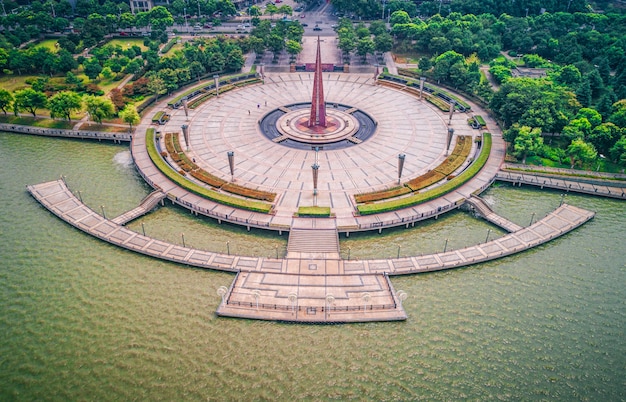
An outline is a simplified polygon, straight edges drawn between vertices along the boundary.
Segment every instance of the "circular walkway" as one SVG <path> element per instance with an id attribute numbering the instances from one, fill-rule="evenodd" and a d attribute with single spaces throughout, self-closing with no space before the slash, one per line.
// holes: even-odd
<path id="1" fill-rule="evenodd" d="M 324 73 L 324 89 L 326 101 L 350 105 L 369 114 L 377 123 L 376 132 L 371 138 L 356 146 L 341 150 L 301 150 L 288 148 L 267 139 L 260 131 L 258 123 L 265 114 L 282 106 L 311 100 L 313 73 L 286 73 L 282 74 L 266 74 L 265 83 L 228 92 L 204 103 L 186 116 L 183 109 L 170 111 L 172 116 L 168 124 L 159 128 L 163 132 L 181 132 L 181 125 L 189 124 L 190 142 L 187 152 L 203 169 L 226 180 L 231 179 L 227 155 L 228 150 L 235 153 L 235 182 L 244 186 L 277 193 L 274 216 L 245 212 L 228 215 L 238 221 L 241 216 L 246 216 L 246 221 L 259 221 L 290 228 L 292 218 L 299 206 L 330 206 L 340 232 L 342 226 L 360 230 L 396 225 L 432 215 L 434 211 L 448 210 L 460 198 L 468 197 L 475 190 L 483 188 L 492 181 L 503 159 L 503 143 L 494 124 L 488 120 L 489 129 L 494 135 L 493 150 L 502 149 L 502 153 L 496 151 L 481 174 L 450 196 L 440 200 L 404 210 L 372 216 L 355 217 L 354 194 L 383 189 L 397 185 L 398 177 L 398 154 L 406 154 L 402 177 L 404 182 L 425 173 L 443 162 L 446 157 L 447 135 L 448 127 L 454 128 L 454 135 L 475 136 L 481 134 L 467 125 L 468 114 L 455 113 L 449 127 L 448 116 L 429 103 L 405 92 L 377 85 L 371 75 L 340 74 Z M 317 200 L 313 194 L 312 164 L 320 164 Z M 136 141 L 149 122 L 145 118 L 135 137 Z M 136 161 L 141 148 L 133 146 Z M 138 163 L 138 168 L 143 171 L 142 164 Z M 475 111 L 485 117 L 486 113 Z"/>

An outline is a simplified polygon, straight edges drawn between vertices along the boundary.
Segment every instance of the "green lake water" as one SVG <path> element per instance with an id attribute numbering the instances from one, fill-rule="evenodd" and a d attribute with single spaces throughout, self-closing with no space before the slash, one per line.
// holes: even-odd
<path id="1" fill-rule="evenodd" d="M 217 318 L 214 313 L 220 301 L 216 288 L 231 285 L 233 274 L 195 269 L 153 259 L 114 247 L 76 230 L 46 211 L 26 191 L 25 186 L 66 176 L 68 184 L 97 212 L 103 205 L 109 218 L 135 207 L 150 190 L 135 171 L 126 146 L 0 133 L 0 400 L 289 400 L 300 399 L 443 400 L 564 400 L 616 401 L 626 399 L 626 203 L 618 201 L 569 194 L 565 202 L 598 212 L 595 219 L 564 237 L 524 253 L 468 268 L 423 275 L 392 277 L 393 286 L 408 293 L 404 306 L 409 317 L 406 322 L 316 326 Z M 342 256 L 353 258 L 375 258 L 428 253 L 450 249 L 478 243 L 502 235 L 502 231 L 461 211 L 411 227 L 364 234 L 354 233 L 341 240 Z M 185 244 L 226 253 L 226 241 L 232 253 L 266 256 L 285 253 L 287 235 L 243 229 L 192 216 L 186 211 L 168 205 L 129 225 L 134 230 L 163 239 Z M 495 211 L 523 226 L 528 225 L 534 212 L 537 220 L 559 205 L 560 193 L 497 185 L 482 194 Z"/>

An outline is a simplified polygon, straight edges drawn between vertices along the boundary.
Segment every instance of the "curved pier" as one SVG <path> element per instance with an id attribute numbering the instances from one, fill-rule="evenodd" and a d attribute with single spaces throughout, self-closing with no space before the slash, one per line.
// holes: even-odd
<path id="1" fill-rule="evenodd" d="M 327 323 L 402 320 L 406 318 L 400 299 L 385 276 L 437 271 L 467 266 L 499 258 L 524 251 L 547 242 L 572 230 L 593 218 L 593 212 L 565 204 L 530 226 L 485 243 L 461 249 L 428 255 L 392 259 L 348 261 L 335 258 L 322 258 L 311 255 L 280 259 L 234 256 L 189 248 L 144 236 L 101 216 L 82 203 L 61 180 L 27 186 L 32 196 L 51 212 L 71 225 L 98 238 L 127 249 L 157 258 L 197 267 L 239 273 L 231 288 L 224 292 L 223 301 L 217 310 L 219 315 L 262 319 Z"/>

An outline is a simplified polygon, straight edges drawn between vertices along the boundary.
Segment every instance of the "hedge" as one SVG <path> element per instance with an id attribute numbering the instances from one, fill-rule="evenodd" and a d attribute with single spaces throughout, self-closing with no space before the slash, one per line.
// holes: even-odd
<path id="1" fill-rule="evenodd" d="M 189 191 L 207 199 L 226 205 L 256 212 L 266 213 L 270 213 L 272 209 L 272 205 L 264 202 L 245 200 L 230 196 L 205 188 L 186 179 L 168 165 L 161 157 L 157 150 L 154 138 L 155 129 L 151 128 L 146 131 L 146 146 L 150 158 L 157 168 L 171 180 L 179 186 Z"/>
<path id="2" fill-rule="evenodd" d="M 480 154 L 473 164 L 460 174 L 446 183 L 434 189 L 407 197 L 377 203 L 358 205 L 357 210 L 362 215 L 366 215 L 387 212 L 410 207 L 423 203 L 442 196 L 458 188 L 464 184 L 477 174 L 483 167 L 487 161 L 491 150 L 491 133 L 484 133 L 483 136 L 482 146 Z"/>

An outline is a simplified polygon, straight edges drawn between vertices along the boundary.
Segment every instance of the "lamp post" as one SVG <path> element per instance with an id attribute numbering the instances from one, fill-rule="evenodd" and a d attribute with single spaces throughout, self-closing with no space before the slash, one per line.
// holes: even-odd
<path id="1" fill-rule="evenodd" d="M 404 154 L 399 154 L 398 157 L 398 183 L 399 185 L 401 181 L 401 177 L 405 160 L 406 155 Z"/>
<path id="2" fill-rule="evenodd" d="M 216 93 L 216 97 L 219 97 L 219 74 L 218 76 L 217 74 L 213 76 L 214 80 L 214 82 Z"/>
<path id="3" fill-rule="evenodd" d="M 231 181 L 234 181 L 234 151 L 228 151 L 227 153 L 230 171 L 231 177 Z"/>
<path id="4" fill-rule="evenodd" d="M 187 150 L 189 150 L 189 134 L 188 125 L 185 124 L 181 126 L 181 127 L 186 144 Z"/>
<path id="5" fill-rule="evenodd" d="M 320 167 L 318 163 L 314 163 L 311 167 L 312 167 L 313 183 L 314 188 L 314 192 L 313 195 L 316 196 L 317 194 L 318 179 L 318 175 L 319 167 Z"/>
<path id="6" fill-rule="evenodd" d="M 457 102 L 453 100 L 450 102 L 449 119 L 449 123 L 447 124 L 451 124 L 451 120 L 453 115 L 456 103 Z"/>
<path id="7" fill-rule="evenodd" d="M 448 132 L 447 139 L 447 143 L 446 156 L 449 152 L 449 150 L 451 143 L 452 138 L 454 133 L 454 129 L 452 128 L 448 128 L 447 132 Z"/>

